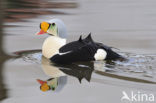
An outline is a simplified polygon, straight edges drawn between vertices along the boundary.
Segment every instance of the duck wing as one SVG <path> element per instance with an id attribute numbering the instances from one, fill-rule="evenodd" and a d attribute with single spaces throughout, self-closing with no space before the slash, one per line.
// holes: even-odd
<path id="1" fill-rule="evenodd" d="M 94 42 L 91 37 L 91 34 L 90 34 L 84 39 L 82 39 L 81 35 L 78 41 L 74 41 L 69 43 L 65 45 L 59 49 L 59 53 L 50 58 L 51 61 L 55 63 L 64 64 L 75 62 L 83 61 L 87 61 L 98 60 L 98 59 L 95 59 L 97 55 L 95 54 L 97 54 L 100 59 L 100 61 L 102 56 L 102 60 L 115 60 L 120 58 L 124 58 L 122 56 L 112 50 L 111 47 L 106 46 L 101 43 Z M 99 51 L 100 49 L 100 53 L 98 54 L 98 49 Z M 102 54 L 101 52 L 102 50 Z"/>
<path id="2" fill-rule="evenodd" d="M 107 46 L 101 43 L 95 42 L 93 40 L 91 36 L 91 32 L 84 40 L 84 42 L 88 43 L 91 42 L 95 44 L 96 44 L 97 50 L 101 49 L 105 51 L 106 52 L 106 56 L 105 60 L 111 60 L 122 59 L 126 59 L 114 51 L 113 52 L 112 47 Z"/>
<path id="3" fill-rule="evenodd" d="M 69 43 L 64 46 L 60 48 L 59 52 L 60 53 L 55 55 L 51 58 L 50 59 L 51 61 L 55 63 L 65 64 L 79 61 L 89 61 L 94 60 L 94 55 L 96 52 L 98 48 L 97 47 L 95 43 L 93 42 L 85 42 L 82 40 L 83 41 L 77 40 L 79 41 L 76 41 Z"/>

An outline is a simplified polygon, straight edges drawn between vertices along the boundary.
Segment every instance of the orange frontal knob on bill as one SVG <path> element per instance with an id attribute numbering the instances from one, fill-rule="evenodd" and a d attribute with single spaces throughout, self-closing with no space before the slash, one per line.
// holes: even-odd
<path id="1" fill-rule="evenodd" d="M 41 31 L 40 29 L 40 33 L 39 31 L 36 35 L 41 35 L 47 33 L 48 27 L 49 29 L 50 24 L 46 22 L 41 22 L 40 27 Z"/>

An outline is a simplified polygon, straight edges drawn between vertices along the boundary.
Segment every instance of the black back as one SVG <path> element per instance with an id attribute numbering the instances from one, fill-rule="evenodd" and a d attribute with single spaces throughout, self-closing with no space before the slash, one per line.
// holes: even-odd
<path id="1" fill-rule="evenodd" d="M 92 40 L 91 34 L 90 34 L 84 39 L 82 39 L 81 35 L 79 39 L 79 40 L 71 42 L 65 45 L 59 49 L 60 54 L 61 53 L 65 53 L 61 55 L 59 54 L 54 55 L 51 59 L 52 62 L 57 63 L 61 63 L 61 64 L 65 63 L 69 63 L 81 61 L 90 61 L 95 60 L 94 56 L 98 49 L 102 49 L 106 51 L 107 53 L 107 55 L 105 59 L 108 60 L 113 60 L 121 57 L 120 55 L 113 51 L 112 50 L 110 47 L 106 46 L 101 43 L 97 43 Z"/>

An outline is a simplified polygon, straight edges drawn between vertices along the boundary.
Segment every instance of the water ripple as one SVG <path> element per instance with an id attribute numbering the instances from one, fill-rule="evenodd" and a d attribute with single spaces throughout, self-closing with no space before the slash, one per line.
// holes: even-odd
<path id="1" fill-rule="evenodd" d="M 128 61 L 97 61 L 86 63 L 74 63 L 74 69 L 76 64 L 78 69 L 81 68 L 80 70 L 82 70 L 82 68 L 90 68 L 94 69 L 94 72 L 98 74 L 115 78 L 121 79 L 138 82 L 155 83 L 156 81 L 156 68 L 155 70 L 156 64 L 155 66 L 156 59 L 156 55 L 146 55 L 142 54 L 126 53 L 119 53 L 128 59 L 126 60 Z M 41 55 L 41 50 L 32 50 L 28 51 L 21 51 L 14 53 L 19 56 L 17 57 L 23 59 L 23 61 L 33 63 L 41 64 L 42 54 Z M 58 67 L 71 69 L 73 68 L 73 64 L 65 67 L 61 66 L 58 66 Z"/>

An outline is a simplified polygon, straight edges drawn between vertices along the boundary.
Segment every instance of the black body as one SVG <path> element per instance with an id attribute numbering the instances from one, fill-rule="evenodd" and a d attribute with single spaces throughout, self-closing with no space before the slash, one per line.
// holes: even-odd
<path id="1" fill-rule="evenodd" d="M 75 62 L 86 61 L 91 61 L 95 60 L 94 56 L 98 49 L 102 49 L 106 51 L 107 55 L 105 59 L 106 60 L 115 60 L 120 58 L 124 58 L 123 57 L 112 50 L 111 47 L 106 46 L 101 43 L 97 43 L 92 40 L 91 35 L 90 33 L 85 39 L 82 39 L 80 35 L 80 37 L 78 41 L 74 41 L 67 44 L 60 48 L 59 51 L 61 53 L 66 53 L 61 55 L 59 54 L 57 54 L 50 58 L 51 61 L 55 63 L 64 64 Z"/>

